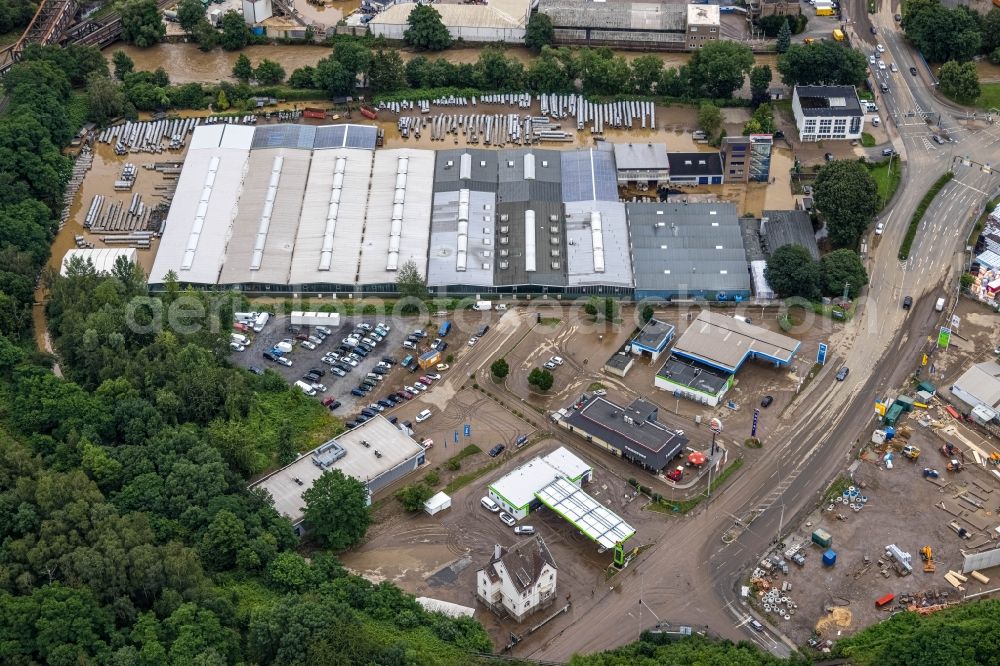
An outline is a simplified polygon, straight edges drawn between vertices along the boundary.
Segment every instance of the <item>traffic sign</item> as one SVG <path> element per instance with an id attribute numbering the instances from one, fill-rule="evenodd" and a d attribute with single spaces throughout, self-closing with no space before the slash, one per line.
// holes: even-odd
<path id="1" fill-rule="evenodd" d="M 458 431 L 454 431 L 454 441 L 456 444 L 459 440 L 459 435 Z"/>
<path id="2" fill-rule="evenodd" d="M 722 432 L 723 426 L 721 420 L 717 418 L 712 418 L 709 422 L 709 428 L 713 433 L 718 434 Z"/>
<path id="3" fill-rule="evenodd" d="M 821 365 L 825 365 L 826 358 L 828 349 L 828 345 L 825 343 L 819 343 L 816 362 Z"/>
<path id="4" fill-rule="evenodd" d="M 756 437 L 757 433 L 758 421 L 760 413 L 760 409 L 755 407 L 754 412 L 751 433 L 751 437 Z"/>
<path id="5" fill-rule="evenodd" d="M 946 327 L 941 327 L 939 332 L 938 339 L 938 347 L 942 348 L 946 348 L 950 345 L 951 330 Z"/>

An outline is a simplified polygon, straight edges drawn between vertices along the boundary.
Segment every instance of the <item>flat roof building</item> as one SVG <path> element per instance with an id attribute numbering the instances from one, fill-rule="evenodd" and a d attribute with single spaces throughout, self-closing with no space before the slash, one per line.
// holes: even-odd
<path id="1" fill-rule="evenodd" d="M 669 174 L 670 184 L 681 185 L 720 185 L 725 182 L 722 155 L 718 152 L 669 152 L 668 156 L 670 176 Z"/>
<path id="2" fill-rule="evenodd" d="M 656 187 L 669 181 L 670 167 L 665 144 L 651 143 L 614 143 L 614 155 L 617 172 L 617 180 L 619 184 L 636 183 L 641 183 Z"/>
<path id="3" fill-rule="evenodd" d="M 731 388 L 734 374 L 682 357 L 671 355 L 657 373 L 654 379 L 654 387 L 669 392 L 677 397 L 681 397 L 710 406 L 718 406 L 726 392 Z"/>
<path id="4" fill-rule="evenodd" d="M 502 509 L 520 520 L 541 506 L 535 496 L 537 492 L 557 478 L 565 478 L 577 486 L 589 481 L 593 472 L 591 467 L 564 447 L 560 447 L 548 455 L 533 458 L 492 483 L 488 489 L 489 496 L 500 505 Z"/>
<path id="5" fill-rule="evenodd" d="M 967 411 L 980 406 L 984 406 L 996 412 L 1000 410 L 1000 364 L 993 360 L 971 365 L 954 383 L 950 388 L 952 394 L 967 406 Z"/>
<path id="6" fill-rule="evenodd" d="M 583 2 L 571 0 L 542 0 L 537 11 L 549 16 L 553 24 L 555 41 L 560 44 L 596 45 L 631 47 L 643 46 L 660 50 L 684 50 L 686 46 L 686 26 L 687 10 L 685 4 L 628 2 L 615 0 L 608 2 Z"/>
<path id="7" fill-rule="evenodd" d="M 801 345 L 800 341 L 742 321 L 726 315 L 702 311 L 675 343 L 672 351 L 674 355 L 690 359 L 725 372 L 735 373 L 746 360 L 759 358 L 781 366 L 789 364 Z"/>
<path id="8" fill-rule="evenodd" d="M 266 489 L 274 501 L 275 509 L 290 520 L 299 535 L 304 533 L 303 519 L 304 503 L 302 496 L 327 470 L 339 469 L 344 474 L 364 482 L 371 495 L 415 470 L 424 463 L 425 455 L 423 447 L 382 416 L 377 416 L 363 424 L 327 442 L 311 452 L 301 456 L 294 462 L 268 475 L 249 487 Z"/>
<path id="9" fill-rule="evenodd" d="M 793 90 L 792 108 L 801 142 L 818 141 L 829 139 L 839 139 L 844 140 L 859 139 L 863 133 L 865 117 L 855 86 L 795 86 Z"/>
<path id="10" fill-rule="evenodd" d="M 633 285 L 631 258 L 629 251 L 628 228 L 625 205 L 619 201 L 572 201 L 564 204 L 564 219 L 567 256 L 566 260 L 568 292 L 580 293 L 616 294 L 622 296 L 631 296 Z"/>
<path id="11" fill-rule="evenodd" d="M 709 300 L 741 300 L 750 296 L 750 279 L 743 241 L 735 206 L 726 202 L 709 203 L 626 203 L 629 226 L 636 299 L 703 298 Z"/>
<path id="12" fill-rule="evenodd" d="M 703 47 L 708 41 L 719 40 L 721 21 L 719 4 L 687 4 L 687 46 L 689 50 L 695 50 Z"/>
<path id="13" fill-rule="evenodd" d="M 723 157 L 724 183 L 752 182 L 770 182 L 770 167 L 773 144 L 773 136 L 769 134 L 755 134 L 747 136 L 727 136 L 722 139 L 721 153 Z"/>
<path id="14" fill-rule="evenodd" d="M 654 318 L 645 323 L 640 331 L 630 342 L 632 353 L 638 355 L 649 354 L 652 361 L 656 361 L 665 350 L 667 346 L 674 336 L 676 328 L 668 323 L 660 321 Z"/>
<path id="15" fill-rule="evenodd" d="M 763 247 L 769 258 L 778 248 L 788 244 L 798 245 L 806 249 L 815 261 L 820 258 L 819 251 L 810 215 L 806 211 L 796 210 L 764 210 L 762 216 L 760 226 L 760 235 Z"/>
<path id="16" fill-rule="evenodd" d="M 557 422 L 563 427 L 608 451 L 654 472 L 661 472 L 687 444 L 688 440 L 681 434 L 657 421 L 658 406 L 638 398 L 627 407 L 622 407 L 602 397 L 595 396 L 584 400 L 579 407 L 572 408 Z"/>

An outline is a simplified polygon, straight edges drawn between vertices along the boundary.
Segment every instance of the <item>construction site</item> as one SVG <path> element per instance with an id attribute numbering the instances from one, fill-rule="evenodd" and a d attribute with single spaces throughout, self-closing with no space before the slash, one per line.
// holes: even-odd
<path id="1" fill-rule="evenodd" d="M 893 417 L 894 426 L 877 417 L 870 442 L 859 444 L 860 451 L 846 473 L 825 492 L 818 508 L 796 529 L 782 539 L 752 571 L 741 592 L 760 618 L 795 642 L 824 652 L 833 642 L 906 609 L 928 614 L 995 588 L 1000 566 L 1000 452 L 966 424 L 955 419 L 926 383 L 913 392 L 880 409 Z"/>

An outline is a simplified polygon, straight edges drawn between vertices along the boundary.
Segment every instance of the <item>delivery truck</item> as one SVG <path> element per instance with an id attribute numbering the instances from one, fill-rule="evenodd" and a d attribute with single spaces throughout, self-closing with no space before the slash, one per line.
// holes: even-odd
<path id="1" fill-rule="evenodd" d="M 935 304 L 935 310 L 938 312 L 942 312 L 945 306 L 945 298 L 941 297 L 942 298 L 938 298 Z"/>
<path id="2" fill-rule="evenodd" d="M 492 302 L 480 300 L 473 306 L 473 310 L 480 311 L 488 311 L 492 309 Z"/>

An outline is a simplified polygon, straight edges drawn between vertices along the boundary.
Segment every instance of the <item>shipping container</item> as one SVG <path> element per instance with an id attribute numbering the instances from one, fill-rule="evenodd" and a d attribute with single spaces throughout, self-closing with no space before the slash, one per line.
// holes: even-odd
<path id="1" fill-rule="evenodd" d="M 822 559 L 823 565 L 828 567 L 833 566 L 836 562 L 837 555 L 835 551 L 831 549 L 824 552 Z"/>
<path id="2" fill-rule="evenodd" d="M 888 593 L 875 601 L 876 608 L 881 608 L 892 602 L 895 598 L 894 594 Z"/>
<path id="3" fill-rule="evenodd" d="M 441 360 L 441 353 L 436 350 L 432 350 L 420 355 L 418 363 L 421 369 L 426 369 L 437 365 Z"/>
<path id="4" fill-rule="evenodd" d="M 307 118 L 322 119 L 326 118 L 326 111 L 322 109 L 307 107 L 303 109 L 303 116 Z"/>
<path id="5" fill-rule="evenodd" d="M 829 533 L 822 529 L 815 529 L 812 534 L 812 542 L 824 548 L 829 548 L 832 543 L 832 537 Z"/>

